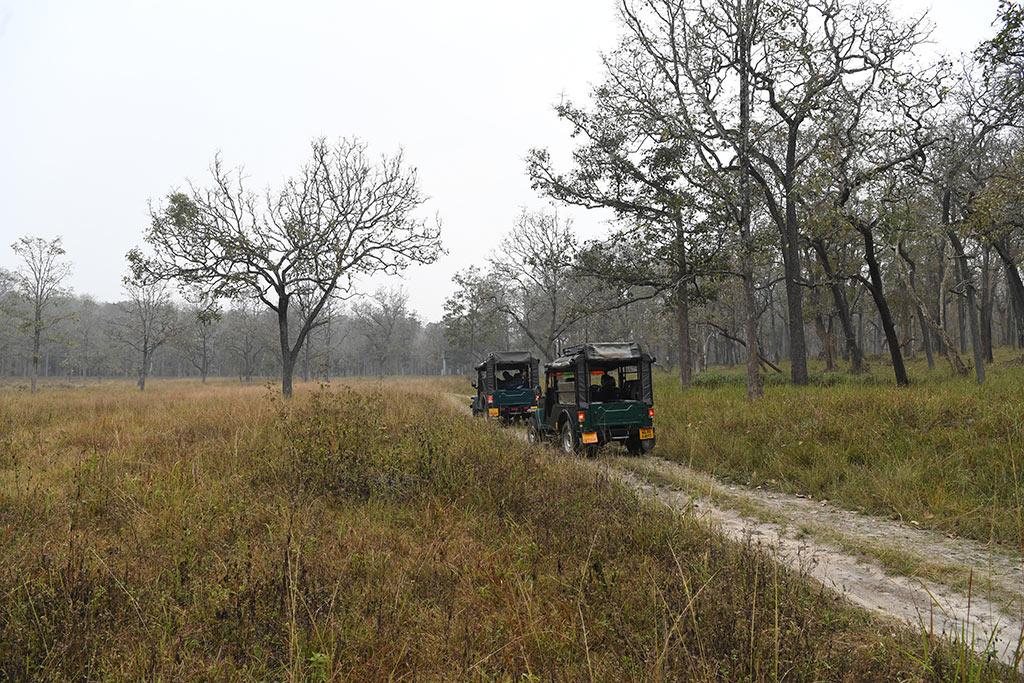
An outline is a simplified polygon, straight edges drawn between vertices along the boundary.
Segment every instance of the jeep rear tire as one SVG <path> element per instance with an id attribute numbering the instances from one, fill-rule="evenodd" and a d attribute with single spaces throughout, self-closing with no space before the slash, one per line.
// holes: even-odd
<path id="1" fill-rule="evenodd" d="M 629 454 L 633 456 L 641 456 L 650 453 L 654 447 L 654 440 L 641 440 L 636 436 L 628 439 L 625 443 L 626 448 Z"/>
<path id="2" fill-rule="evenodd" d="M 539 445 L 543 442 L 542 436 L 536 425 L 531 422 L 527 428 L 527 441 L 532 445 Z"/>
<path id="3" fill-rule="evenodd" d="M 569 455 L 575 455 L 579 449 L 579 440 L 570 422 L 566 420 L 563 424 L 560 437 L 560 442 L 563 452 Z"/>

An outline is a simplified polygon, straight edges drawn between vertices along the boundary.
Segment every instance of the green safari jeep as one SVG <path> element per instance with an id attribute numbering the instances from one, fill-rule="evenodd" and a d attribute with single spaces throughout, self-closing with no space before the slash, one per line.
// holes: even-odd
<path id="1" fill-rule="evenodd" d="M 482 416 L 508 424 L 529 419 L 536 410 L 540 391 L 540 361 L 525 351 L 492 352 L 485 360 L 474 367 L 478 375 L 472 383 L 477 392 L 470 405 L 474 416 Z"/>
<path id="2" fill-rule="evenodd" d="M 652 366 L 654 360 L 635 342 L 589 343 L 566 348 L 561 356 L 546 366 L 542 400 L 530 424 L 529 439 L 534 442 L 556 441 L 567 454 L 583 452 L 592 458 L 603 445 L 615 441 L 622 442 L 631 454 L 638 455 L 650 452 L 655 444 Z"/>

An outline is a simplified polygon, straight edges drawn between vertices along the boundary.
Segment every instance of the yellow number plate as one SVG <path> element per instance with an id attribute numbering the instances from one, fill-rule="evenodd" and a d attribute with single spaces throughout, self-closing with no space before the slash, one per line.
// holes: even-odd
<path id="1" fill-rule="evenodd" d="M 641 428 L 639 431 L 639 438 L 642 440 L 649 440 L 654 439 L 654 428 Z"/>
<path id="2" fill-rule="evenodd" d="M 594 444 L 598 443 L 598 436 L 596 432 L 583 432 L 582 437 L 582 443 L 587 444 Z"/>
<path id="3" fill-rule="evenodd" d="M 498 417 L 499 415 L 499 409 L 497 408 L 488 408 L 488 413 L 490 417 Z"/>

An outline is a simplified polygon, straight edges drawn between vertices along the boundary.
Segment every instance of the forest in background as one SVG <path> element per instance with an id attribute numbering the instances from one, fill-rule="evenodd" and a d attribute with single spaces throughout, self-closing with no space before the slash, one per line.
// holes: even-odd
<path id="1" fill-rule="evenodd" d="M 375 158 L 359 139 L 313 140 L 310 158 L 294 176 L 262 195 L 246 187 L 242 172 L 213 159 L 210 183 L 173 191 L 151 206 L 143 247 L 129 252 L 124 301 L 109 304 L 70 294 L 63 286 L 70 269 L 59 241 L 25 237 L 13 245 L 24 265 L 15 273 L 0 273 L 0 373 L 11 378 L 134 376 L 143 388 L 146 376 L 271 376 L 281 372 L 286 396 L 294 373 L 306 381 L 345 374 L 463 374 L 490 349 L 524 348 L 549 361 L 569 342 L 638 339 L 686 386 L 711 365 L 746 365 L 749 396 L 761 395 L 765 373 L 786 374 L 796 386 L 809 382 L 809 359 L 821 358 L 825 369 L 864 373 L 870 363 L 883 363 L 900 386 L 911 381 L 905 360 L 918 356 L 982 383 L 995 346 L 1024 347 L 1024 286 L 1020 270 L 1024 241 L 1021 214 L 1024 147 L 1019 129 L 1024 81 L 1024 39 L 1019 4 L 1003 2 L 990 39 L 956 60 L 930 57 L 927 16 L 898 21 L 887 4 L 865 0 L 718 0 L 709 3 L 639 0 L 621 5 L 621 44 L 603 56 L 606 74 L 585 103 L 563 102 L 556 108 L 578 146 L 567 162 L 538 147 L 527 155 L 527 173 L 546 206 L 521 211 L 498 248 L 455 276 L 442 321 L 426 323 L 411 310 L 401 288 L 359 297 L 354 282 L 435 262 L 443 252 L 440 228 L 419 216 L 427 201 L 415 171 L 400 154 Z M 604 239 L 581 241 L 559 204 L 603 210 L 613 216 Z"/>

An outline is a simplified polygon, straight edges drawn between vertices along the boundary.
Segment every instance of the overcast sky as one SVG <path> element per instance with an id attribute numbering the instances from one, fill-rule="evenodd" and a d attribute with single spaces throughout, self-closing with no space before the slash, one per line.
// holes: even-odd
<path id="1" fill-rule="evenodd" d="M 127 250 L 140 243 L 149 198 L 158 198 L 188 179 L 204 182 L 209 161 L 219 149 L 230 164 L 243 164 L 255 185 L 274 184 L 300 166 L 312 137 L 360 135 L 381 153 L 404 148 L 443 223 L 447 254 L 435 265 L 409 270 L 404 279 L 414 306 L 426 319 L 438 320 L 455 271 L 482 260 L 510 227 L 521 206 L 540 206 L 525 176 L 524 154 L 534 145 L 569 150 L 568 131 L 551 110 L 563 94 L 581 100 L 600 76 L 599 52 L 613 47 L 619 32 L 615 0 L 522 0 L 500 3 L 475 0 L 317 0 L 64 0 L 0 0 L 0 267 L 17 266 L 8 245 L 21 235 L 62 236 L 74 269 L 72 288 L 110 301 L 119 297 Z M 956 55 L 988 36 L 998 0 L 894 0 L 899 15 L 930 9 L 938 49 Z M 600 214 L 574 211 L 577 228 L 588 237 L 603 230 Z"/>

